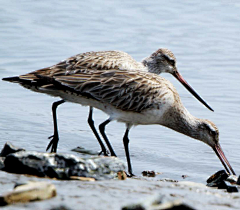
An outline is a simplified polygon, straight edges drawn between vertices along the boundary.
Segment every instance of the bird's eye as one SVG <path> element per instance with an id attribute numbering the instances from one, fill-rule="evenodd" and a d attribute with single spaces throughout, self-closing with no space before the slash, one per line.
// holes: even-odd
<path id="1" fill-rule="evenodd" d="M 171 64 L 173 67 L 175 64 L 175 60 L 170 58 L 166 55 L 163 55 L 163 57 L 166 61 L 167 59 L 167 62 Z"/>
<path id="2" fill-rule="evenodd" d="M 217 132 L 212 130 L 210 130 L 210 134 L 214 136 L 218 135 L 217 134 Z"/>
<path id="3" fill-rule="evenodd" d="M 175 65 L 175 60 L 169 59 L 169 63 L 173 66 Z"/>

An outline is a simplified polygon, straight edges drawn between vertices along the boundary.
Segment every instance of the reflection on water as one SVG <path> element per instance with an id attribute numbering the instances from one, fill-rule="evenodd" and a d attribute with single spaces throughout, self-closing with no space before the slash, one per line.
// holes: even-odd
<path id="1" fill-rule="evenodd" d="M 238 175 L 238 169 L 240 142 L 238 134 L 239 130 L 240 108 L 239 86 L 240 46 L 239 3 L 235 1 L 204 1 L 186 2 L 136 1 L 90 1 L 75 2 L 43 1 L 36 2 L 26 1 L 4 1 L 0 10 L 0 77 L 12 76 L 21 74 L 57 63 L 61 60 L 81 52 L 103 50 L 122 50 L 131 54 L 135 59 L 140 60 L 160 47 L 166 47 L 172 50 L 177 57 L 179 70 L 188 81 L 196 90 L 214 109 L 214 114 L 208 110 L 195 99 L 170 75 L 162 75 L 172 82 L 177 89 L 184 104 L 193 115 L 211 120 L 220 128 L 220 140 L 223 148 L 230 162 Z M 154 170 L 165 173 L 159 176 L 180 179 L 181 175 L 185 174 L 189 176 L 188 180 L 200 181 L 204 182 L 206 178 L 217 170 L 222 169 L 220 162 L 210 148 L 202 143 L 163 127 L 155 125 L 151 126 L 138 126 L 130 131 L 130 148 L 134 173 L 140 175 L 142 170 Z M 15 84 L 0 81 L 0 89 L 1 107 L 0 117 L 1 145 L 8 141 L 31 150 L 44 151 L 49 141 L 47 137 L 53 133 L 51 110 L 51 103 L 57 100 L 48 96 L 31 92 Z M 88 149 L 99 150 L 99 146 L 86 122 L 88 109 L 79 105 L 69 103 L 59 107 L 58 112 L 60 136 L 59 152 L 68 152 L 79 145 Z M 115 122 L 107 126 L 106 130 L 119 157 L 125 158 L 122 142 L 125 125 Z M 100 111 L 95 110 L 94 115 L 96 125 L 105 120 L 107 116 Z"/>

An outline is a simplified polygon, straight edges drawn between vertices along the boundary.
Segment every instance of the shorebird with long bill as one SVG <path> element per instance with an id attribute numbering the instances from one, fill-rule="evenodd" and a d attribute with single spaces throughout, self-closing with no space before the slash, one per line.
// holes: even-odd
<path id="1" fill-rule="evenodd" d="M 128 172 L 130 176 L 133 175 L 129 151 L 129 131 L 133 125 L 143 125 L 158 124 L 169 128 L 205 143 L 213 149 L 221 161 L 227 172 L 235 175 L 234 171 L 223 152 L 219 142 L 219 132 L 215 124 L 208 120 L 200 119 L 191 115 L 183 105 L 177 92 L 173 85 L 167 80 L 155 74 L 141 71 L 131 70 L 118 70 L 114 69 L 104 70 L 91 70 L 87 69 L 69 70 L 58 69 L 50 70 L 40 70 L 16 77 L 4 78 L 4 79 L 12 82 L 16 82 L 27 88 L 53 96 L 61 97 L 65 101 L 76 103 L 86 106 L 90 106 L 101 110 L 110 116 L 108 119 L 100 125 L 104 139 L 107 138 L 105 134 L 105 126 L 112 121 L 115 120 L 126 124 L 126 129 L 123 140 L 128 166 Z"/>
<path id="2" fill-rule="evenodd" d="M 60 72 L 65 71 L 66 75 L 69 72 L 77 71 L 80 69 L 87 69 L 92 71 L 103 70 L 107 71 L 111 69 L 120 70 L 127 70 L 132 71 L 139 70 L 145 72 L 150 72 L 155 74 L 168 73 L 172 74 L 175 78 L 181 82 L 184 86 L 188 90 L 202 103 L 209 109 L 213 112 L 213 110 L 194 90 L 184 79 L 177 69 L 176 64 L 176 59 L 173 53 L 169 50 L 164 48 L 160 48 L 148 57 L 142 60 L 142 62 L 138 62 L 131 57 L 128 53 L 120 51 L 107 51 L 89 52 L 78 54 L 50 67 L 41 70 L 37 70 L 37 72 L 41 71 L 47 74 L 52 74 L 56 72 Z M 54 130 L 54 134 L 48 138 L 52 139 L 51 140 L 47 147 L 47 151 L 51 146 L 51 152 L 57 152 L 57 147 L 59 139 L 57 124 L 56 110 L 59 105 L 64 103 L 66 100 L 60 100 L 53 103 L 52 107 Z M 99 143 L 101 148 L 101 152 L 105 155 L 109 154 L 108 153 L 94 125 L 94 122 L 92 117 L 93 113 L 93 107 L 90 106 L 90 109 L 88 119 L 88 123 Z M 105 138 L 104 138 L 112 156 L 116 156 L 116 155 L 109 141 Z M 100 130 L 104 137 L 103 131 L 101 125 Z"/>

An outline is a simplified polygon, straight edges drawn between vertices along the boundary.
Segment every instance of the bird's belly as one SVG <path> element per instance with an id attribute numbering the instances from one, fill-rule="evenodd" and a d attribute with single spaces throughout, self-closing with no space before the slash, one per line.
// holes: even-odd
<path id="1" fill-rule="evenodd" d="M 167 109 L 167 107 L 166 106 L 159 108 L 150 108 L 145 110 L 141 112 L 128 111 L 124 111 L 106 103 L 106 104 L 96 100 L 82 96 L 72 92 L 63 92 L 59 94 L 60 97 L 67 101 L 80 104 L 84 106 L 91 106 L 93 107 L 101 110 L 110 116 L 112 120 L 116 120 L 120 122 L 127 123 L 134 125 L 143 124 L 141 125 L 152 124 L 159 124 L 160 120 L 161 119 L 162 119 L 164 114 Z"/>
<path id="2" fill-rule="evenodd" d="M 139 113 L 138 112 L 134 112 L 128 111 L 130 112 L 124 112 L 124 114 L 121 110 L 117 113 L 118 115 L 116 118 L 117 121 L 127 123 L 133 125 L 144 125 L 155 124 L 159 124 L 159 121 L 163 115 L 163 113 L 159 112 L 160 111 L 152 110 L 150 113 L 150 110 Z"/>

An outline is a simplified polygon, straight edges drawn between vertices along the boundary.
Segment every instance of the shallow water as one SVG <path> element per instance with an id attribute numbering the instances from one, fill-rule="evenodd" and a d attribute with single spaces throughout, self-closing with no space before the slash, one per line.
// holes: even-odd
<path id="1" fill-rule="evenodd" d="M 237 1 L 196 1 L 192 3 L 185 1 L 178 2 L 174 1 L 109 1 L 99 1 L 93 0 L 80 2 L 71 0 L 66 2 L 52 1 L 41 1 L 37 2 L 12 0 L 1 3 L 0 12 L 0 78 L 22 74 L 51 65 L 80 52 L 104 50 L 121 50 L 127 52 L 139 61 L 160 47 L 165 47 L 171 49 L 177 58 L 179 70 L 185 78 L 213 108 L 215 112 L 209 111 L 195 99 L 170 75 L 161 75 L 171 81 L 177 89 L 184 104 L 192 114 L 200 118 L 206 118 L 212 121 L 219 127 L 221 144 L 229 160 L 238 175 L 239 174 L 240 148 L 239 128 L 240 110 L 239 84 L 240 48 L 240 17 L 239 13 L 240 5 Z M 181 175 L 189 175 L 188 180 L 204 182 L 209 175 L 222 168 L 221 163 L 210 148 L 202 143 L 163 127 L 155 126 L 139 126 L 132 129 L 130 133 L 130 149 L 134 173 L 139 176 L 143 170 L 154 170 L 164 173 L 157 178 L 166 178 L 181 179 Z M 49 141 L 47 137 L 51 135 L 53 131 L 51 111 L 51 103 L 57 100 L 45 95 L 32 92 L 14 84 L 0 81 L 0 135 L 0 146 L 9 140 L 14 144 L 31 150 L 44 151 Z M 68 152 L 79 145 L 88 149 L 99 150 L 99 147 L 86 121 L 89 109 L 76 104 L 67 103 L 59 107 L 58 112 L 60 138 L 59 152 Z M 119 158 L 125 158 L 122 142 L 122 138 L 125 128 L 124 124 L 114 123 L 107 126 L 106 131 Z M 96 110 L 94 114 L 96 125 L 108 118 L 105 114 Z"/>

